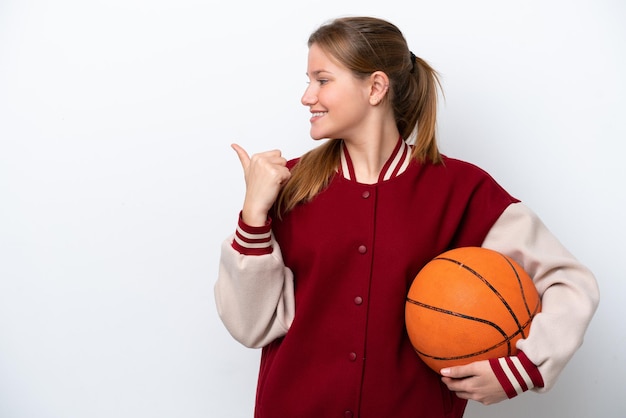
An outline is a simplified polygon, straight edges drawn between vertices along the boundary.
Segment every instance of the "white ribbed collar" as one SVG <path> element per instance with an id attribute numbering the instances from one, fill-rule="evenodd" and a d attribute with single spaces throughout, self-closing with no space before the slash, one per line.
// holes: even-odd
<path id="1" fill-rule="evenodd" d="M 392 153 L 383 167 L 379 175 L 378 183 L 394 178 L 406 171 L 411 159 L 411 147 L 401 138 L 399 138 L 398 142 Z M 344 143 L 342 144 L 341 161 L 341 165 L 338 171 L 346 180 L 355 180 L 356 177 L 353 165 Z"/>

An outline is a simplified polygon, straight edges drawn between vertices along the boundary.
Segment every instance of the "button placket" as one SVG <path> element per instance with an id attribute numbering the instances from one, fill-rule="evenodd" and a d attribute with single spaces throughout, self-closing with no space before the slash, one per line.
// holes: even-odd
<path id="1" fill-rule="evenodd" d="M 366 315 L 366 311 L 363 310 L 363 306 L 365 302 L 361 287 L 353 298 L 354 307 L 361 313 L 358 315 Z M 372 209 L 370 206 L 374 204 L 374 200 L 368 200 L 374 196 L 372 191 L 368 190 L 364 190 L 360 193 L 363 200 L 363 204 L 364 208 Z M 362 362 L 366 361 L 364 358 L 359 361 L 359 355 L 357 351 L 348 352 L 347 360 L 358 365 L 355 367 L 362 367 Z M 361 244 L 357 245 L 356 249 L 360 255 L 366 256 L 368 254 L 369 250 L 367 243 L 369 242 L 367 236 L 365 236 Z M 344 417 L 349 418 L 355 418 L 355 411 L 347 408 L 344 412 Z"/>

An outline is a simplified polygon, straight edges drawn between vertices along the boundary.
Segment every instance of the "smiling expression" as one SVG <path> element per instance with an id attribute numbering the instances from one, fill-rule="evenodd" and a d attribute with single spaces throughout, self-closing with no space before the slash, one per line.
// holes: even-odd
<path id="1" fill-rule="evenodd" d="M 341 138 L 346 139 L 359 135 L 364 126 L 363 122 L 371 107 L 369 103 L 369 87 L 367 79 L 359 79 L 348 69 L 329 56 L 318 45 L 314 44 L 309 49 L 307 73 L 309 83 L 301 99 L 302 104 L 310 108 L 311 116 L 311 127 L 310 134 L 313 139 L 334 138 Z"/>

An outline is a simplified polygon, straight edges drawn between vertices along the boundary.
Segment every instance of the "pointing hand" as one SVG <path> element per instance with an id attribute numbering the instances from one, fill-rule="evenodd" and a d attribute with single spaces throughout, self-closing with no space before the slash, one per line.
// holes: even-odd
<path id="1" fill-rule="evenodd" d="M 271 207 L 274 203 L 283 184 L 289 179 L 291 174 L 289 170 L 286 166 L 287 160 L 281 156 L 281 152 L 278 150 L 267 151 L 255 154 L 250 157 L 244 148 L 236 144 L 231 145 L 237 154 L 243 169 L 246 186 L 246 193 L 242 213 L 243 222 L 251 226 L 260 226 L 264 225 L 267 219 L 267 214 Z"/>

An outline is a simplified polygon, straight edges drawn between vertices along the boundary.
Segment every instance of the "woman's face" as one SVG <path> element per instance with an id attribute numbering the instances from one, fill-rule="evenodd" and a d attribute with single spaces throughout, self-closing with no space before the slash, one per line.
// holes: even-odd
<path id="1" fill-rule="evenodd" d="M 362 80 L 355 77 L 352 72 L 325 53 L 321 48 L 314 44 L 309 48 L 307 73 L 309 84 L 304 93 L 301 100 L 302 104 L 309 107 L 312 115 L 310 120 L 311 126 L 310 134 L 313 139 L 336 138 L 348 139 L 359 135 L 364 125 L 364 121 L 370 109 L 369 98 L 369 86 L 367 80 Z"/>

